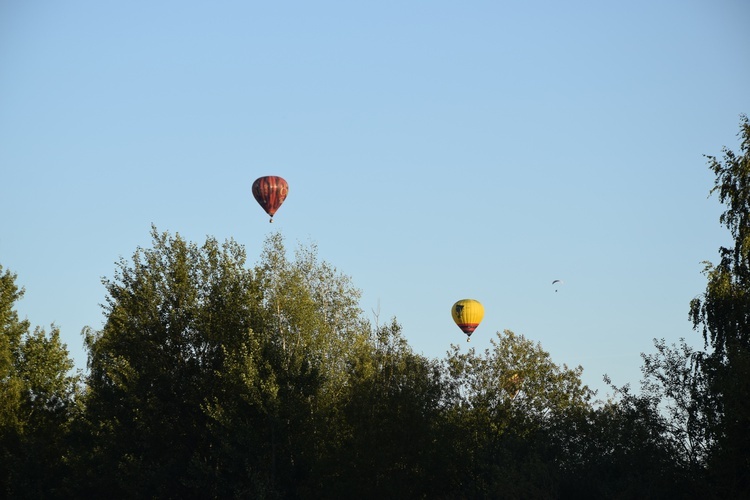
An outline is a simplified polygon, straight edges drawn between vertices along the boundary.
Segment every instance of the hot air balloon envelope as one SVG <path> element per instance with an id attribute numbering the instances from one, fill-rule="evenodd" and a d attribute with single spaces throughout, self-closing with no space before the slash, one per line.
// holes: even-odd
<path id="1" fill-rule="evenodd" d="M 473 299 L 463 299 L 455 303 L 451 310 L 452 316 L 454 321 L 465 334 L 470 337 L 483 319 L 484 309 L 481 303 Z"/>
<path id="2" fill-rule="evenodd" d="M 274 176 L 264 176 L 255 180 L 252 186 L 252 192 L 254 197 L 260 206 L 265 210 L 267 214 L 271 216 L 271 222 L 273 221 L 273 217 L 276 212 L 284 201 L 288 193 L 288 183 L 282 177 Z"/>

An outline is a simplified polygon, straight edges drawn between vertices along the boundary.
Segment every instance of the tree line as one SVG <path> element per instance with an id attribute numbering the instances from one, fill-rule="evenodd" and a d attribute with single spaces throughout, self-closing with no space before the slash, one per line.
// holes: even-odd
<path id="1" fill-rule="evenodd" d="M 395 318 L 381 325 L 366 318 L 359 306 L 360 292 L 346 275 L 318 257 L 316 246 L 298 247 L 290 257 L 280 233 L 268 236 L 257 264 L 248 267 L 245 248 L 231 240 L 221 243 L 210 237 L 200 245 L 152 227 L 152 245 L 117 263 L 114 276 L 103 281 L 107 293 L 102 330 L 84 329 L 88 370 L 76 373 L 58 329 L 34 328 L 16 313 L 15 304 L 24 296 L 14 273 L 0 266 L 0 495 L 10 498 L 750 498 L 750 189 L 750 122 L 741 116 L 739 154 L 724 147 L 722 158 L 706 157 L 717 178 L 713 189 L 726 208 L 720 222 L 731 231 L 734 247 L 719 249 L 720 262 L 706 265 L 707 290 L 689 304 L 689 318 L 706 343 L 702 351 L 656 339 L 654 353 L 643 354 L 641 390 L 611 386 L 617 396 L 602 402 L 581 380 L 582 368 L 556 364 L 540 344 L 511 331 L 497 332 L 488 350 L 460 352 L 454 345 L 443 359 L 430 359 L 413 352 Z"/>

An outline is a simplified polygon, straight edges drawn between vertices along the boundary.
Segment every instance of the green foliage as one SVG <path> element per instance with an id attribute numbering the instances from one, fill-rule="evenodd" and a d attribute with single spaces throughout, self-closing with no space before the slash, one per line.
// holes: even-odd
<path id="1" fill-rule="evenodd" d="M 720 263 L 715 266 L 707 262 L 705 272 L 709 280 L 703 299 L 695 298 L 691 305 L 691 316 L 696 327 L 702 329 L 705 339 L 719 356 L 725 356 L 730 363 L 734 356 L 744 354 L 750 344 L 750 330 L 748 324 L 750 305 L 750 122 L 744 114 L 741 118 L 740 143 L 740 153 L 735 153 L 726 147 L 722 149 L 724 156 L 722 160 L 707 155 L 709 166 L 716 176 L 715 185 L 711 193 L 718 193 L 720 202 L 727 206 L 719 221 L 728 228 L 734 241 L 734 248 L 720 247 Z"/>
<path id="2" fill-rule="evenodd" d="M 713 444 L 713 438 L 710 431 L 715 425 L 714 399 L 709 389 L 709 381 L 701 366 L 704 354 L 689 347 L 683 338 L 678 345 L 667 345 L 664 339 L 655 340 L 656 354 L 641 354 L 644 361 L 642 368 L 643 378 L 641 385 L 642 393 L 647 400 L 655 402 L 664 418 L 664 433 L 675 453 L 674 457 L 686 471 L 695 477 L 703 475 L 709 452 Z"/>
<path id="3" fill-rule="evenodd" d="M 473 347 L 465 354 L 460 353 L 459 348 L 454 345 L 447 361 L 449 375 L 456 383 L 453 396 L 458 407 L 486 413 L 491 420 L 496 422 L 498 432 L 502 432 L 505 424 L 497 420 L 509 415 L 529 428 L 539 425 L 549 418 L 574 408 L 586 407 L 594 394 L 580 380 L 582 368 L 569 369 L 565 364 L 561 367 L 552 362 L 550 355 L 539 344 L 507 330 L 497 334 L 497 339 L 491 339 L 492 349 L 488 349 L 481 355 L 477 355 Z"/>
<path id="4" fill-rule="evenodd" d="M 656 341 L 656 353 L 644 356 L 641 394 L 614 387 L 617 397 L 601 405 L 581 380 L 582 368 L 555 364 L 541 345 L 511 331 L 499 332 L 482 354 L 453 346 L 444 360 L 432 360 L 413 353 L 396 319 L 383 326 L 366 321 L 358 304 L 361 295 L 349 278 L 318 258 L 316 246 L 299 246 L 290 259 L 280 233 L 267 237 L 258 264 L 248 269 L 244 248 L 231 240 L 221 244 L 210 237 L 200 246 L 152 228 L 152 248 L 137 248 L 131 260 L 119 260 L 113 279 L 106 279 L 105 323 L 101 331 L 83 330 L 89 357 L 85 392 L 80 392 L 57 328 L 29 331 L 29 321 L 20 321 L 12 306 L 24 293 L 15 286 L 15 276 L 0 269 L 0 458 L 9 465 L 0 477 L 3 495 L 20 497 L 281 498 L 679 498 L 727 496 L 743 492 L 742 428 L 728 417 L 744 419 L 743 382 L 731 379 L 745 370 L 743 289 L 747 250 L 722 250 L 722 265 L 710 268 L 706 297 L 691 303 L 691 316 L 715 350 L 708 354 Z M 724 216 L 739 236 L 742 218 L 733 214 Z M 720 174 L 744 193 L 737 172 Z"/>
<path id="5" fill-rule="evenodd" d="M 328 396 L 335 398 L 342 385 L 350 347 L 357 336 L 363 334 L 364 328 L 358 303 L 361 292 L 352 286 L 350 278 L 340 274 L 327 263 L 318 261 L 317 250 L 314 246 L 297 248 L 294 261 L 288 260 L 281 235 L 277 233 L 270 236 L 266 242 L 260 263 L 255 267 L 255 275 L 259 284 L 262 315 L 262 324 L 257 327 L 270 341 L 268 355 L 273 361 L 276 372 L 296 375 L 312 370 L 318 372 L 324 386 L 320 389 Z"/>
<path id="6" fill-rule="evenodd" d="M 328 264 L 319 263 L 314 249 L 298 251 L 296 261 L 288 261 L 280 235 L 270 237 L 255 271 L 245 268 L 245 251 L 232 240 L 221 246 L 210 237 L 202 247 L 153 229 L 153 249 L 138 249 L 130 262 L 121 260 L 114 280 L 104 280 L 109 294 L 106 308 L 107 322 L 101 332 L 89 332 L 86 341 L 90 351 L 87 408 L 88 432 L 98 444 L 81 466 L 94 472 L 89 479 L 92 494 L 115 491 L 127 496 L 195 496 L 272 496 L 307 483 L 310 471 L 324 450 L 318 439 L 326 433 L 330 410 L 343 390 L 348 344 L 357 337 L 360 324 L 356 290 Z"/>
<path id="7" fill-rule="evenodd" d="M 4 465 L 0 473 L 0 486 L 3 496 L 19 498 L 52 495 L 64 496 L 70 458 L 68 439 L 70 426 L 77 413 L 78 376 L 70 375 L 73 365 L 65 345 L 60 342 L 59 330 L 53 326 L 49 334 L 38 327 L 30 334 L 28 320 L 20 321 L 14 307 L 15 302 L 23 297 L 23 290 L 15 285 L 16 276 L 0 267 L 0 460 Z"/>
<path id="8" fill-rule="evenodd" d="M 548 437 L 557 460 L 558 474 L 560 478 L 559 497 L 568 498 L 694 498 L 677 462 L 673 460 L 674 450 L 665 436 L 665 420 L 660 414 L 654 400 L 631 394 L 627 388 L 621 388 L 621 401 L 608 403 L 597 409 L 577 412 L 566 419 L 554 420 Z"/>
<path id="9" fill-rule="evenodd" d="M 456 352 L 445 366 L 412 353 L 397 322 L 373 328 L 363 318 L 358 306 L 359 292 L 331 266 L 318 260 L 315 247 L 299 248 L 291 261 L 279 234 L 267 238 L 261 259 L 252 271 L 244 268 L 244 252 L 231 241 L 221 247 L 211 238 L 201 247 L 153 229 L 152 249 L 137 249 L 131 263 L 121 259 L 114 281 L 108 280 L 107 322 L 101 332 L 87 332 L 90 370 L 79 469 L 88 473 L 81 492 L 94 496 L 113 492 L 126 496 L 192 496 L 315 497 L 319 496 L 414 497 L 452 495 L 494 495 L 502 489 L 553 491 L 554 465 L 541 436 L 551 421 L 588 406 L 591 393 L 580 381 L 581 368 L 557 367 L 539 345 L 506 331 L 483 357 Z"/>
<path id="10" fill-rule="evenodd" d="M 492 348 L 479 355 L 472 349 L 463 355 L 455 345 L 446 362 L 446 374 L 450 382 L 449 410 L 452 439 L 455 488 L 469 496 L 519 498 L 555 496 L 558 482 L 554 455 L 545 436 L 554 422 L 565 420 L 588 408 L 593 393 L 580 381 L 581 368 L 569 369 L 565 364 L 561 367 L 552 362 L 550 356 L 539 344 L 507 330 L 492 340 Z"/>
<path id="11" fill-rule="evenodd" d="M 750 416 L 750 121 L 743 114 L 740 125 L 740 152 L 736 153 L 724 147 L 722 160 L 707 155 L 709 165 L 716 176 L 715 185 L 711 192 L 718 193 L 719 199 L 726 207 L 719 221 L 728 228 L 734 241 L 733 248 L 720 247 L 720 262 L 716 265 L 706 263 L 707 286 L 703 297 L 694 299 L 691 303 L 690 316 L 696 329 L 702 331 L 706 344 L 712 350 L 702 359 L 701 368 L 708 379 L 709 390 L 713 398 L 715 416 L 710 423 L 715 423 L 709 430 L 713 435 L 710 469 L 718 487 L 728 496 L 750 496 Z"/>
<path id="12" fill-rule="evenodd" d="M 96 444 L 82 465 L 91 472 L 92 495 L 116 492 L 124 496 L 187 496 L 210 483 L 216 496 L 235 487 L 226 483 L 225 473 L 240 468 L 240 473 L 252 478 L 260 491 L 269 480 L 262 463 L 231 460 L 250 447 L 265 448 L 262 440 L 245 432 L 233 433 L 239 423 L 267 427 L 264 404 L 271 389 L 260 377 L 259 353 L 263 342 L 252 329 L 258 311 L 258 289 L 250 272 L 244 269 L 245 255 L 242 247 L 230 241 L 221 246 L 211 237 L 201 247 L 152 229 L 153 249 L 137 249 L 130 264 L 122 258 L 114 280 L 104 280 L 109 295 L 105 309 L 107 320 L 101 332 L 87 332 L 86 343 L 89 349 L 89 368 L 87 406 L 88 433 Z"/>
<path id="13" fill-rule="evenodd" d="M 325 497 L 404 498 L 433 497 L 441 491 L 441 475 L 449 458 L 442 454 L 437 446 L 437 435 L 440 423 L 442 394 L 439 365 L 413 353 L 401 333 L 401 326 L 394 320 L 388 325 L 375 327 L 369 338 L 357 345 L 348 363 L 348 379 L 341 403 L 338 446 L 332 450 L 324 485 Z"/>
<path id="14" fill-rule="evenodd" d="M 14 304 L 23 297 L 24 291 L 15 285 L 16 275 L 11 273 L 7 269 L 4 273 L 0 265 L 0 326 L 2 333 L 0 337 L 0 428 L 5 432 L 20 425 L 18 411 L 21 403 L 22 383 L 18 375 L 16 364 L 23 336 L 29 329 L 29 321 L 19 321 L 17 313 L 14 308 Z"/>

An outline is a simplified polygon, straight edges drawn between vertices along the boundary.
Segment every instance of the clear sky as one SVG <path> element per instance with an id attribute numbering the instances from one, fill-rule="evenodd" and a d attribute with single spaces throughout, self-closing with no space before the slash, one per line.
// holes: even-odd
<path id="1" fill-rule="evenodd" d="M 509 329 L 541 343 L 557 364 L 583 365 L 585 383 L 600 389 L 605 372 L 619 385 L 640 380 L 641 352 L 653 352 L 653 337 L 703 346 L 688 320 L 688 301 L 706 289 L 701 261 L 717 259 L 717 249 L 730 238 L 718 221 L 721 205 L 707 195 L 714 182 L 703 154 L 720 155 L 722 146 L 738 150 L 739 115 L 750 112 L 750 5 L 746 0 L 514 1 L 145 1 L 114 2 L 1 0 L 0 13 L 0 265 L 16 273 L 27 294 L 17 305 L 20 316 L 47 329 L 55 322 L 79 368 L 86 365 L 80 329 L 102 327 L 105 291 L 100 278 L 114 276 L 115 261 L 150 243 L 150 225 L 200 243 L 209 235 L 245 244 L 251 265 L 258 261 L 265 237 L 280 230 L 289 248 L 316 243 L 320 257 L 350 277 L 363 292 L 362 309 L 371 317 L 379 309 L 381 322 L 396 317 L 415 352 L 442 358 L 452 343 L 484 349 L 495 332 Z M 291 193 L 271 224 L 251 196 L 253 179 L 271 174 L 285 177 Z M 468 345 L 452 321 L 449 307 L 463 297 L 482 301 L 487 315 Z M 556 293 L 552 280 L 565 280 Z"/>

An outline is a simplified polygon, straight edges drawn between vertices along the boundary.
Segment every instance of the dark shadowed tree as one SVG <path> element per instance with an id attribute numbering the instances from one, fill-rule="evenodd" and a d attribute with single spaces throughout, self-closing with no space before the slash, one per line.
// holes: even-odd
<path id="1" fill-rule="evenodd" d="M 70 426 L 77 414 L 78 377 L 72 373 L 74 363 L 70 358 L 66 347 L 60 340 L 60 330 L 53 325 L 49 333 L 38 327 L 31 333 L 29 320 L 19 320 L 14 304 L 23 297 L 24 290 L 15 286 L 16 275 L 0 267 L 0 463 L 0 495 L 9 498 L 39 498 L 62 497 L 71 494 L 66 488 L 66 479 L 71 475 L 68 439 Z"/>
<path id="2" fill-rule="evenodd" d="M 709 389 L 709 381 L 701 367 L 704 352 L 693 349 L 682 338 L 678 345 L 667 345 L 664 339 L 654 341 L 656 352 L 652 354 L 642 354 L 643 359 L 641 389 L 642 395 L 656 403 L 665 420 L 665 435 L 674 451 L 674 459 L 686 476 L 693 480 L 699 480 L 704 476 L 708 457 L 713 444 L 711 430 L 715 425 L 715 399 Z"/>
<path id="3" fill-rule="evenodd" d="M 595 408 L 575 412 L 553 422 L 549 430 L 549 441 L 553 446 L 560 483 L 559 496 L 565 498 L 685 498 L 710 498 L 703 486 L 701 470 L 696 467 L 697 476 L 692 476 L 685 462 L 689 453 L 684 449 L 685 435 L 679 427 L 683 422 L 672 421 L 670 413 L 679 411 L 667 408 L 660 394 L 647 390 L 639 394 L 633 393 L 628 386 L 618 388 L 611 386 L 615 391 L 615 397 Z"/>
<path id="4" fill-rule="evenodd" d="M 580 379 L 582 368 L 573 369 L 555 364 L 539 344 L 507 330 L 491 341 L 492 347 L 479 356 L 473 348 L 462 354 L 456 345 L 446 361 L 447 384 L 449 388 L 449 425 L 453 430 L 445 435 L 452 443 L 452 467 L 448 472 L 453 482 L 451 487 L 455 494 L 468 498 L 554 498 L 557 494 L 558 482 L 556 471 L 558 458 L 546 437 L 551 426 L 589 408 L 593 393 Z"/>
<path id="5" fill-rule="evenodd" d="M 253 498 L 313 496 L 311 472 L 326 450 L 332 410 L 345 387 L 347 352 L 359 333 L 358 291 L 330 265 L 318 261 L 314 247 L 297 251 L 294 261 L 287 258 L 280 234 L 268 237 L 260 263 L 252 270 L 245 267 L 245 250 L 232 240 L 220 245 L 211 237 L 201 246 L 153 229 L 153 248 L 137 249 L 131 261 L 121 260 L 114 279 L 104 281 L 108 294 L 105 325 L 100 332 L 88 332 L 89 369 L 86 423 L 89 454 L 81 459 L 81 470 L 88 471 L 86 494 L 97 496 L 208 498 L 242 497 Z"/>
<path id="6" fill-rule="evenodd" d="M 718 264 L 707 263 L 705 269 L 707 284 L 705 293 L 691 302 L 691 317 L 695 327 L 702 332 L 709 351 L 703 360 L 702 368 L 709 381 L 710 390 L 716 401 L 716 424 L 712 429 L 714 445 L 711 451 L 710 468 L 718 489 L 727 496 L 750 497 L 750 396 L 750 123 L 744 114 L 740 123 L 740 150 L 736 153 L 726 147 L 722 148 L 723 158 L 707 156 L 709 165 L 716 177 L 712 193 L 717 193 L 720 201 L 726 208 L 719 220 L 730 232 L 734 245 L 730 247 L 720 247 Z"/>
<path id="7" fill-rule="evenodd" d="M 439 433 L 442 393 L 439 364 L 413 353 L 401 333 L 401 327 L 394 319 L 390 324 L 373 328 L 370 336 L 357 344 L 347 362 L 349 375 L 341 401 L 335 446 L 323 467 L 324 484 L 321 491 L 326 498 L 435 498 L 443 493 L 445 465 L 451 458 L 440 449 Z"/>
<path id="8" fill-rule="evenodd" d="M 108 294 L 105 310 L 106 322 L 101 332 L 89 331 L 86 337 L 89 354 L 87 413 L 88 456 L 82 460 L 81 469 L 89 473 L 82 483 L 90 488 L 82 493 L 96 496 L 145 497 L 217 497 L 241 492 L 263 496 L 270 488 L 268 428 L 264 405 L 269 389 L 261 378 L 262 364 L 259 359 L 263 341 L 251 328 L 259 310 L 259 292 L 251 272 L 244 268 L 245 251 L 233 241 L 220 245 L 210 237 L 202 247 L 152 229 L 153 249 L 137 248 L 131 262 L 121 259 L 114 279 L 104 281 Z"/>
<path id="9" fill-rule="evenodd" d="M 331 265 L 319 259 L 315 245 L 297 247 L 293 259 L 288 258 L 282 235 L 275 233 L 268 237 L 255 272 L 260 292 L 261 321 L 253 326 L 264 340 L 262 355 L 263 365 L 262 374 L 268 397 L 266 404 L 272 454 L 270 462 L 274 483 L 286 497 L 316 497 L 322 486 L 319 465 L 337 446 L 338 412 L 347 391 L 348 367 L 356 346 L 366 342 L 367 332 L 359 306 L 360 291 L 353 286 L 349 277 L 340 273 Z"/>

